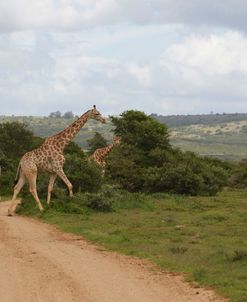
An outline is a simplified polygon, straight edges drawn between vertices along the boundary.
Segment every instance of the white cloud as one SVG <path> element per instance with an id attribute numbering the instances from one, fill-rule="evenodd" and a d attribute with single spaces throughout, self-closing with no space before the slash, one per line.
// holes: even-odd
<path id="1" fill-rule="evenodd" d="M 174 64 L 179 68 L 200 69 L 201 72 L 210 75 L 227 75 L 235 72 L 240 73 L 247 74 L 247 59 L 246 55 L 247 47 L 247 41 L 246 37 L 237 32 L 230 31 L 221 36 L 211 35 L 208 37 L 204 37 L 193 35 L 187 39 L 182 43 L 171 46 L 166 52 L 162 61 L 165 66 L 168 61 L 168 68 L 170 63 Z"/>
<path id="2" fill-rule="evenodd" d="M 161 57 L 159 62 L 161 70 L 157 76 L 159 79 L 163 74 L 165 78 L 169 78 L 168 87 L 165 88 L 173 99 L 180 98 L 180 103 L 185 103 L 189 99 L 192 105 L 189 111 L 193 112 L 194 101 L 196 101 L 197 108 L 204 108 L 206 104 L 210 108 L 217 108 L 218 112 L 220 107 L 229 108 L 231 104 L 232 111 L 239 110 L 244 112 L 243 99 L 247 99 L 247 62 L 246 58 L 247 48 L 247 38 L 237 32 L 230 31 L 220 36 L 214 35 L 201 37 L 193 34 L 182 42 L 173 45 L 168 48 Z"/>
<path id="3" fill-rule="evenodd" d="M 75 29 L 78 27 L 85 27 L 116 22 L 117 22 L 119 6 L 118 2 L 114 0 L 45 0 L 9 0 L 8 2 L 4 1 L 0 2 L 0 28 L 4 31 L 18 30 L 40 28 Z"/>
<path id="4" fill-rule="evenodd" d="M 54 28 L 63 30 L 80 29 L 103 25 L 128 23 L 145 24 L 160 23 L 167 24 L 174 23 L 194 25 L 219 26 L 234 28 L 247 31 L 247 18 L 246 20 L 247 6 L 246 1 L 242 0 L 219 0 L 209 3 L 204 0 L 192 0 L 188 1 L 180 0 L 154 0 L 150 1 L 138 0 L 44 0 L 9 0 L 0 2 L 0 31 L 20 30 L 33 28 L 46 29 Z"/>
<path id="5" fill-rule="evenodd" d="M 138 64 L 134 63 L 130 63 L 128 66 L 128 72 L 136 78 L 141 85 L 145 87 L 146 85 L 147 87 L 151 85 L 151 79 L 150 72 L 148 66 L 139 66 Z"/>

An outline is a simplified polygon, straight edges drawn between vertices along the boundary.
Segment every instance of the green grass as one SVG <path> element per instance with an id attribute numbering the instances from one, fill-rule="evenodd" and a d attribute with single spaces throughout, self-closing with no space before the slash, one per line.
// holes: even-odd
<path id="1" fill-rule="evenodd" d="M 1 196 L 0 203 L 2 201 L 6 201 L 11 200 L 12 196 Z"/>
<path id="2" fill-rule="evenodd" d="M 41 215 L 36 208 L 34 201 L 25 202 L 19 213 L 38 217 L 46 222 L 54 224 L 64 231 L 82 235 L 87 239 L 100 244 L 110 250 L 151 260 L 163 269 L 184 273 L 188 281 L 195 281 L 201 285 L 215 289 L 218 293 L 229 298 L 234 302 L 247 301 L 247 192 L 226 190 L 215 197 L 198 197 L 172 196 L 165 194 L 155 194 L 148 196 L 140 194 L 131 195 L 122 193 L 122 198 L 118 198 L 113 205 L 113 212 L 98 212 L 78 205 L 76 199 L 68 200 L 64 202 L 56 201 L 57 205 L 48 209 Z M 64 213 L 63 207 L 66 202 L 70 213 Z"/>

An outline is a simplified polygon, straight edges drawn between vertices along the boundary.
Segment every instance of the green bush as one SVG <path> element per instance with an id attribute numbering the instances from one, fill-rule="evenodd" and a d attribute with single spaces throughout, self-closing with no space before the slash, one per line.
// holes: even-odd
<path id="1" fill-rule="evenodd" d="M 227 168 L 216 160 L 205 159 L 198 156 L 191 152 L 183 152 L 174 148 L 169 145 L 167 128 L 151 118 L 140 112 L 134 111 L 127 111 L 117 118 L 111 118 L 116 127 L 115 134 L 122 136 L 122 143 L 111 152 L 107 159 L 106 170 L 106 177 L 111 183 L 115 183 L 121 186 L 122 188 L 131 192 L 143 192 L 147 193 L 158 192 L 166 192 L 195 195 L 215 195 L 227 182 Z"/>
<path id="2" fill-rule="evenodd" d="M 76 202 L 77 201 L 72 199 L 74 198 L 65 197 L 64 195 L 63 199 L 55 200 L 50 205 L 51 208 L 57 210 L 55 211 L 69 214 L 83 214 L 81 215 L 87 214 L 87 209 Z"/>
<path id="3" fill-rule="evenodd" d="M 113 206 L 115 199 L 116 190 L 112 187 L 108 185 L 104 185 L 99 192 L 93 193 L 87 192 L 83 194 L 77 194 L 75 198 L 76 198 L 76 202 L 82 206 L 85 206 L 94 210 L 101 211 L 105 212 L 113 210 Z"/>
<path id="4" fill-rule="evenodd" d="M 73 192 L 95 192 L 99 190 L 102 184 L 102 177 L 101 172 L 99 168 L 95 163 L 87 161 L 87 159 L 73 154 L 67 154 L 64 169 L 68 177 L 73 185 Z M 59 184 L 61 187 L 61 180 Z"/>
<path id="5" fill-rule="evenodd" d="M 17 122 L 9 122 L 0 124 L 0 147 L 1 153 L 8 157 L 8 158 L 15 159 L 19 158 L 28 151 L 33 149 L 40 145 L 43 141 L 43 139 L 34 136 L 32 132 L 27 128 L 27 125 Z"/>
<path id="6" fill-rule="evenodd" d="M 0 124 L 0 164 L 1 168 L 0 187 L 0 193 L 6 195 L 12 194 L 14 182 L 16 174 L 19 161 L 26 152 L 31 150 L 37 147 L 44 140 L 34 136 L 32 132 L 28 129 L 26 125 L 21 123 L 15 122 L 10 123 L 8 122 Z"/>
<path id="7" fill-rule="evenodd" d="M 100 193 L 86 193 L 86 206 L 95 210 L 102 211 L 110 211 L 112 210 L 113 200 L 109 198 L 107 198 L 103 192 L 98 192 Z"/>
<path id="8" fill-rule="evenodd" d="M 220 166 L 212 164 L 207 160 L 201 158 L 190 152 L 183 152 L 171 148 L 164 150 L 160 150 L 156 149 L 146 155 L 141 150 L 125 144 L 115 148 L 109 156 L 107 161 L 106 170 L 106 175 L 111 182 L 119 184 L 122 188 L 131 192 L 135 192 L 139 191 L 148 193 L 157 192 L 164 192 L 195 195 L 215 195 L 227 182 L 227 172 Z"/>
<path id="9" fill-rule="evenodd" d="M 246 161 L 245 161 L 238 163 L 233 167 L 231 175 L 230 174 L 228 185 L 231 187 L 239 188 L 243 189 L 247 187 L 247 165 Z"/>

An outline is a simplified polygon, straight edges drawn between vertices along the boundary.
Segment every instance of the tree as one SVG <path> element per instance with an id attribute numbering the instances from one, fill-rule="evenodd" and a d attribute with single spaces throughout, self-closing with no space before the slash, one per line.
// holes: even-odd
<path id="1" fill-rule="evenodd" d="M 0 124 L 0 165 L 2 170 L 2 174 L 0 180 L 0 187 L 1 193 L 10 194 L 17 169 L 18 163 L 22 155 L 31 150 L 39 146 L 43 141 L 43 139 L 35 136 L 33 134 L 27 127 L 26 125 L 21 123 L 15 122 L 8 122 Z"/>
<path id="2" fill-rule="evenodd" d="M 59 111 L 55 111 L 57 112 L 51 112 L 49 115 L 50 118 L 61 118 L 61 112 Z"/>
<path id="3" fill-rule="evenodd" d="M 63 118 L 70 119 L 74 117 L 74 115 L 72 111 L 68 111 L 64 113 Z"/>
<path id="4" fill-rule="evenodd" d="M 87 141 L 89 148 L 89 153 L 92 154 L 96 149 L 101 148 L 107 146 L 107 142 L 106 140 L 100 133 L 96 132 L 95 131 L 95 135 L 91 139 L 87 140 Z"/>
<path id="5" fill-rule="evenodd" d="M 166 125 L 162 124 L 156 120 L 142 112 L 138 111 L 130 110 L 131 111 L 126 111 L 119 116 L 121 117 L 111 117 L 112 123 L 116 126 L 115 131 L 116 134 L 119 135 L 124 143 L 134 146 L 141 150 L 145 151 L 149 151 L 158 147 L 163 148 L 170 148 L 168 129 Z"/>
<path id="6" fill-rule="evenodd" d="M 136 191 L 151 192 L 166 192 L 195 195 L 215 195 L 226 183 L 226 174 L 224 168 L 216 162 L 212 162 L 208 159 L 204 159 L 191 152 L 183 152 L 178 149 L 172 148 L 169 142 L 167 127 L 147 116 L 142 112 L 130 110 L 125 112 L 118 117 L 111 117 L 112 121 L 115 126 L 115 134 L 122 136 L 121 145 L 117 146 L 109 155 L 106 162 L 106 176 L 110 182 L 116 183 L 125 189 L 132 192 Z"/>
<path id="7" fill-rule="evenodd" d="M 27 128 L 27 125 L 17 122 L 9 122 L 0 124 L 0 147 L 1 153 L 5 155 L 6 157 L 15 159 L 21 157 L 25 153 L 35 148 L 41 144 L 43 140 L 42 138 L 36 137 L 33 135 L 32 131 Z"/>

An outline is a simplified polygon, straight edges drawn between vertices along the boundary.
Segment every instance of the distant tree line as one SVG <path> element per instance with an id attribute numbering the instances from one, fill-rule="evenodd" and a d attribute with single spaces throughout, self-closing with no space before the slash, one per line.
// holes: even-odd
<path id="1" fill-rule="evenodd" d="M 54 111 L 56 112 L 51 112 L 49 115 L 50 118 L 64 118 L 69 119 L 74 118 L 74 115 L 72 111 L 68 111 L 66 112 L 62 115 L 63 114 L 59 111 Z"/>
<path id="2" fill-rule="evenodd" d="M 212 114 L 196 115 L 174 115 L 166 116 L 155 114 L 151 114 L 151 117 L 168 126 L 171 127 L 186 126 L 196 124 L 202 124 L 206 125 L 213 124 L 227 123 L 229 122 L 246 120 L 247 118 L 247 113 L 239 113 L 227 114 L 225 113 L 221 114 L 215 113 L 217 114 L 210 113 Z"/>

